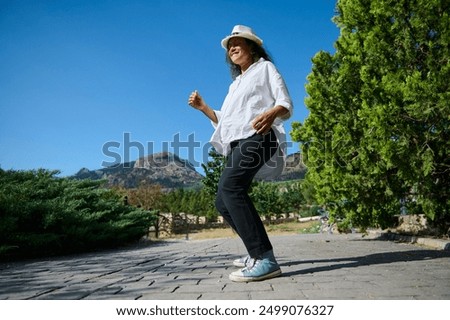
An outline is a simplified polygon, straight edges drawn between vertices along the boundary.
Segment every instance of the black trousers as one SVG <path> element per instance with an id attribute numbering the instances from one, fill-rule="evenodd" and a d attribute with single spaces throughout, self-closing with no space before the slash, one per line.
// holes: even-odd
<path id="1" fill-rule="evenodd" d="M 217 209 L 224 218 L 237 233 L 242 240 L 249 254 L 253 258 L 260 257 L 263 253 L 273 249 L 260 217 L 257 212 L 248 194 L 248 191 L 253 179 L 258 171 L 276 152 L 278 145 L 274 131 L 270 130 L 268 134 L 264 135 L 256 134 L 246 139 L 233 142 L 231 145 L 232 150 L 228 157 L 226 166 L 219 181 L 217 195 L 215 203 Z"/>

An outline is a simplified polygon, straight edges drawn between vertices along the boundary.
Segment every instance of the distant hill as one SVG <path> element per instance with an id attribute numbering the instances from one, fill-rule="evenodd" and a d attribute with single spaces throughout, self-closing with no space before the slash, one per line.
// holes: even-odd
<path id="1" fill-rule="evenodd" d="M 144 182 L 150 184 L 158 184 L 167 189 L 196 187 L 201 183 L 202 175 L 198 173 L 190 163 L 169 152 L 162 152 L 143 157 L 135 161 L 92 171 L 86 168 L 82 169 L 72 177 L 76 179 L 90 179 L 94 180 L 105 179 L 107 187 L 115 186 L 119 186 L 127 188 L 135 188 Z"/>
<path id="2" fill-rule="evenodd" d="M 301 153 L 297 152 L 298 153 L 291 154 L 287 156 L 286 162 L 286 166 L 281 175 L 275 180 L 278 181 L 283 181 L 303 179 L 306 173 L 306 168 L 303 162 L 303 158 Z"/>
<path id="3" fill-rule="evenodd" d="M 180 158 L 176 155 L 169 152 L 163 152 L 146 156 L 134 161 L 110 167 L 94 170 L 83 168 L 76 173 L 72 178 L 79 179 L 106 180 L 106 187 L 119 186 L 126 188 L 133 188 L 138 187 L 141 183 L 154 184 L 158 184 L 165 189 L 188 188 L 194 188 L 200 186 L 203 176 L 196 171 L 193 165 L 186 160 Z M 301 156 L 298 152 L 287 157 L 287 166 L 280 177 L 275 181 L 281 181 L 299 179 L 303 178 L 306 170 L 303 164 Z"/>

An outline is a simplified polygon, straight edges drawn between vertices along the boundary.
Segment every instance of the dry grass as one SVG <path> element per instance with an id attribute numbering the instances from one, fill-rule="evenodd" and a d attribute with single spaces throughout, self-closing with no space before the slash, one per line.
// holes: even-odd
<path id="1" fill-rule="evenodd" d="M 266 225 L 266 229 L 269 235 L 285 235 L 289 234 L 312 233 L 317 233 L 320 227 L 320 223 L 316 221 L 311 221 L 307 222 L 291 222 L 282 224 L 278 224 Z M 189 233 L 189 239 L 194 240 L 199 240 L 219 238 L 238 237 L 230 228 L 219 229 L 206 229 L 193 232 Z M 178 235 L 173 235 L 169 238 L 176 239 L 185 239 L 187 234 L 176 234 Z"/>

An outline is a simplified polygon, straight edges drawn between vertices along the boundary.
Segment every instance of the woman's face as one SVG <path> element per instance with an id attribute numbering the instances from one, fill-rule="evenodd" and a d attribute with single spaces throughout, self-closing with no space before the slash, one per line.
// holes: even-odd
<path id="1" fill-rule="evenodd" d="M 250 65 L 253 63 L 253 59 L 250 46 L 247 43 L 244 38 L 235 37 L 228 40 L 228 54 L 230 58 L 233 63 L 239 65 L 243 71 Z"/>

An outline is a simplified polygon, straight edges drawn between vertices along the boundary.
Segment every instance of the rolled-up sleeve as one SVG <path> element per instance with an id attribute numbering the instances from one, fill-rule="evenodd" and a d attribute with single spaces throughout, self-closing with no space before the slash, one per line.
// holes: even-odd
<path id="1" fill-rule="evenodd" d="M 274 106 L 282 106 L 288 110 L 289 112 L 279 118 L 283 120 L 290 118 L 293 112 L 293 104 L 291 99 L 286 85 L 284 80 L 274 65 L 271 62 L 269 65 L 268 63 L 269 83 L 270 87 L 275 100 Z"/>
<path id="2" fill-rule="evenodd" d="M 215 122 L 211 120 L 211 123 L 215 130 L 217 128 L 218 124 L 220 121 L 222 115 L 222 111 L 216 110 L 214 110 L 216 116 L 218 121 L 217 122 L 216 124 Z"/>

